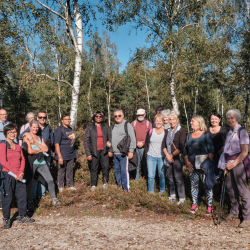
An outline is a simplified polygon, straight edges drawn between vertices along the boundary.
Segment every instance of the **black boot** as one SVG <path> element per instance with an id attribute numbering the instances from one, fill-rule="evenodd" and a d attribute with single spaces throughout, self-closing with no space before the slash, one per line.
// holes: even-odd
<path id="1" fill-rule="evenodd" d="M 35 220 L 31 218 L 26 215 L 21 215 L 23 216 L 18 216 L 17 218 L 17 222 L 20 223 L 33 223 Z"/>
<path id="2" fill-rule="evenodd" d="M 11 223 L 9 218 L 3 218 L 3 228 L 5 229 L 9 229 L 11 227 Z"/>

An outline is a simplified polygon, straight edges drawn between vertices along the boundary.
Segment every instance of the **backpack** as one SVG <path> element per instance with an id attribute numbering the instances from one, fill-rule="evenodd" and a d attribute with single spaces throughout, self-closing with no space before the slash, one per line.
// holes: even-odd
<path id="1" fill-rule="evenodd" d="M 0 190 L 3 194 L 4 196 L 5 194 L 4 185 L 4 181 L 3 181 L 5 178 L 2 172 L 2 166 L 0 163 Z M 7 148 L 9 147 L 9 143 L 8 142 L 4 140 L 0 140 L 0 143 L 5 143 L 6 145 L 6 161 L 7 159 Z"/>
<path id="2" fill-rule="evenodd" d="M 244 127 L 240 127 L 237 132 L 238 137 L 240 140 L 240 134 L 241 130 L 246 129 Z M 250 144 L 248 144 L 248 155 L 250 158 Z"/>

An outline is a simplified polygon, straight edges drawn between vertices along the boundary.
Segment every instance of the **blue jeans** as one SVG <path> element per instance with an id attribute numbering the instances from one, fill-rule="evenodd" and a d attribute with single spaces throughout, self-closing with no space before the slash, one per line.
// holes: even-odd
<path id="1" fill-rule="evenodd" d="M 46 187 L 41 183 L 37 180 L 33 180 L 32 187 L 32 199 L 36 199 L 37 194 L 40 197 L 44 196 L 46 191 Z M 45 155 L 44 158 L 49 169 L 50 169 L 51 156 L 46 157 Z"/>
<path id="2" fill-rule="evenodd" d="M 160 193 L 165 191 L 165 165 L 163 164 L 164 162 L 164 157 L 158 157 L 160 158 L 149 156 L 151 155 L 147 155 L 147 160 L 148 178 L 148 187 L 149 193 L 154 193 L 154 182 L 156 170 L 156 164 L 158 168 L 159 182 Z"/>
<path id="3" fill-rule="evenodd" d="M 129 179 L 128 162 L 128 157 L 125 155 L 114 155 L 114 167 L 115 175 L 118 186 L 122 186 L 126 191 L 129 191 L 130 186 L 129 183 Z"/>
<path id="4" fill-rule="evenodd" d="M 140 164 L 141 162 L 141 167 L 142 177 L 143 175 L 146 179 L 147 173 L 147 169 L 146 160 L 144 154 L 144 148 L 136 148 L 136 150 L 138 158 L 138 164 L 136 169 L 136 173 L 135 180 L 138 181 L 139 179 L 139 174 Z"/>

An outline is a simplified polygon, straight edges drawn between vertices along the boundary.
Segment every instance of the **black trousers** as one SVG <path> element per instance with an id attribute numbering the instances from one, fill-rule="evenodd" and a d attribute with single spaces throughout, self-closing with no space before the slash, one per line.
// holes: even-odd
<path id="1" fill-rule="evenodd" d="M 65 160 L 63 161 L 63 165 L 60 165 L 58 162 L 58 177 L 57 175 L 58 186 L 59 188 L 63 188 L 64 186 L 65 172 L 66 174 L 66 180 L 68 188 L 74 186 L 73 173 L 74 163 L 74 159 L 70 159 L 72 160 Z"/>
<path id="2" fill-rule="evenodd" d="M 5 175 L 4 184 L 5 194 L 3 197 L 2 207 L 3 213 L 3 217 L 6 218 L 10 218 L 10 206 L 12 201 L 13 193 L 15 193 L 15 197 L 16 197 L 19 215 L 20 216 L 25 215 L 27 210 L 26 191 L 26 184 L 19 181 L 16 181 L 14 177 L 10 176 L 7 171 L 3 171 L 4 177 Z"/>
<path id="3" fill-rule="evenodd" d="M 95 186 L 97 185 L 97 181 L 99 164 L 100 162 L 102 169 L 103 179 L 103 183 L 107 183 L 109 179 L 109 159 L 108 154 L 104 154 L 104 150 L 98 150 L 97 153 L 97 157 L 96 157 L 92 155 L 91 168 L 91 186 Z"/>

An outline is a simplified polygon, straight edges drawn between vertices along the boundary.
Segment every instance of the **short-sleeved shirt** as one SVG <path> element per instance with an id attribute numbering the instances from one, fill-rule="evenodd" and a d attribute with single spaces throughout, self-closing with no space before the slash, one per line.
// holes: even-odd
<path id="1" fill-rule="evenodd" d="M 240 132 L 240 139 L 237 132 L 241 125 L 237 125 L 234 131 L 230 130 L 227 135 L 227 139 L 225 145 L 227 145 L 228 140 L 231 136 L 233 134 L 231 141 L 230 139 L 230 144 L 228 148 L 225 153 L 226 153 L 231 156 L 232 155 L 236 154 L 241 152 L 241 145 L 244 144 L 249 144 L 249 136 L 246 130 L 244 129 L 243 128 Z"/>
<path id="2" fill-rule="evenodd" d="M 60 145 L 61 155 L 62 153 L 63 160 L 70 160 L 76 158 L 76 154 L 74 145 L 75 143 L 74 134 L 73 130 L 69 127 L 68 128 L 64 127 L 64 134 L 62 138 L 62 131 L 61 127 L 58 127 L 54 132 L 54 143 Z M 58 160 L 58 156 L 56 152 L 55 159 Z"/>

